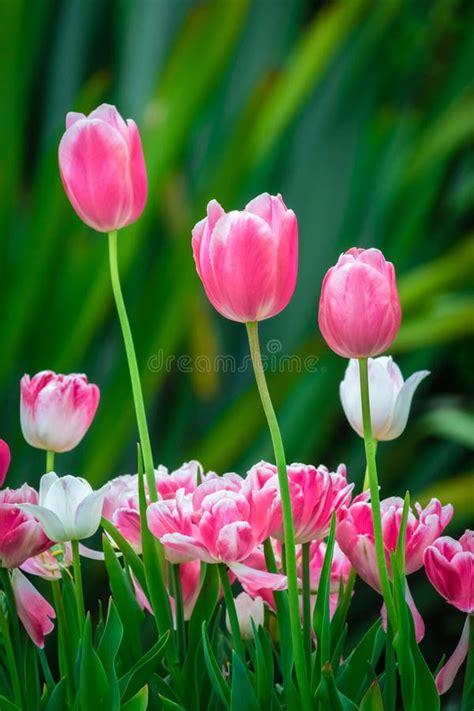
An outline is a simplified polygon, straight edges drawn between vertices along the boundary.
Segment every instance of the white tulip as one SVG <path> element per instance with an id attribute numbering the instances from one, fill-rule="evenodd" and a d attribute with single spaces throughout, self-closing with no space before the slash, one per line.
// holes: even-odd
<path id="1" fill-rule="evenodd" d="M 60 478 L 53 471 L 42 476 L 39 491 L 39 505 L 23 504 L 22 508 L 31 512 L 40 522 L 47 536 L 53 541 L 60 543 L 73 540 L 81 540 L 87 538 L 95 533 L 99 527 L 104 497 L 108 488 L 108 484 L 95 492 L 85 479 L 68 475 Z"/>
<path id="2" fill-rule="evenodd" d="M 368 358 L 369 393 L 372 429 L 374 438 L 379 441 L 393 440 L 401 435 L 406 426 L 413 396 L 416 389 L 421 381 L 429 375 L 429 371 L 425 370 L 414 373 L 405 382 L 399 368 L 391 357 L 382 356 L 374 359 Z M 340 385 L 340 398 L 346 416 L 353 429 L 363 438 L 363 429 L 358 360 L 350 359 L 344 378 Z"/>
<path id="3" fill-rule="evenodd" d="M 251 621 L 253 619 L 256 629 L 264 624 L 264 604 L 263 599 L 259 597 L 253 598 L 245 592 L 241 592 L 234 600 L 241 635 L 242 639 L 253 639 L 253 631 Z M 228 614 L 226 614 L 226 625 L 229 632 L 231 632 L 230 622 Z"/>

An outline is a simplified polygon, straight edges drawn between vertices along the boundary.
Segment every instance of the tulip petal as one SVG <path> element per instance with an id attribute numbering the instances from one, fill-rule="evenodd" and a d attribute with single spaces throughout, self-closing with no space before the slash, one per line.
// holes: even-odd
<path id="1" fill-rule="evenodd" d="M 48 492 L 52 486 L 59 478 L 55 472 L 49 472 L 42 476 L 40 481 L 38 501 L 39 505 L 44 506 Z"/>
<path id="2" fill-rule="evenodd" d="M 441 695 L 445 693 L 450 689 L 459 670 L 459 669 L 467 655 L 469 647 L 469 632 L 470 620 L 468 615 L 465 622 L 460 639 L 453 653 L 436 676 L 436 684 L 438 692 Z"/>
<path id="3" fill-rule="evenodd" d="M 12 574 L 12 584 L 18 616 L 21 620 L 28 634 L 36 646 L 42 649 L 44 646 L 44 636 L 49 633 L 54 629 L 54 624 L 52 621 L 56 616 L 55 611 L 46 599 L 41 595 L 27 578 L 16 568 Z"/>
<path id="4" fill-rule="evenodd" d="M 286 589 L 288 585 L 287 578 L 285 575 L 270 573 L 265 571 L 252 568 L 242 563 L 227 563 L 228 568 L 235 574 L 237 578 L 245 587 L 250 592 L 256 592 L 260 589 L 282 590 Z"/>
<path id="5" fill-rule="evenodd" d="M 185 562 L 198 559 L 208 563 L 215 563 L 216 561 L 211 557 L 206 548 L 202 543 L 193 537 L 178 533 L 161 535 L 160 541 L 165 548 L 168 560 L 175 563 L 181 562 Z"/>
<path id="6" fill-rule="evenodd" d="M 20 508 L 28 511 L 39 520 L 48 538 L 55 542 L 64 542 L 68 540 L 68 536 L 62 523 L 58 516 L 52 511 L 42 506 L 31 504 L 21 504 Z"/>
<path id="7" fill-rule="evenodd" d="M 96 532 L 99 526 L 102 511 L 103 501 L 108 487 L 107 485 L 96 491 L 93 491 L 81 501 L 76 510 L 73 535 L 74 539 L 79 539 L 88 538 Z"/>
<path id="8" fill-rule="evenodd" d="M 424 370 L 412 374 L 405 382 L 398 394 L 395 405 L 392 422 L 390 428 L 390 436 L 386 438 L 391 440 L 400 436 L 404 430 L 406 426 L 413 396 L 417 387 L 430 373 L 430 371 Z"/>

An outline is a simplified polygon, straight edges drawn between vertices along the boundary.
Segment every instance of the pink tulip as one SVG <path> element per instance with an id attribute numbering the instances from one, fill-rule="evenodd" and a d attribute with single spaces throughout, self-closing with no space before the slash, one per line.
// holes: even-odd
<path id="1" fill-rule="evenodd" d="M 236 475 L 230 474 L 215 480 L 207 481 L 197 487 L 193 494 L 185 494 L 183 489 L 178 490 L 175 499 L 162 500 L 150 505 L 147 511 L 147 519 L 150 530 L 163 543 L 168 560 L 172 562 L 183 562 L 198 559 L 208 563 L 225 563 L 242 583 L 258 580 L 258 586 L 282 590 L 286 585 L 286 577 L 255 570 L 242 563 L 268 535 L 268 510 L 275 495 L 275 490 L 244 492 L 242 487 L 243 481 Z"/>
<path id="2" fill-rule="evenodd" d="M 31 446 L 56 452 L 66 452 L 77 446 L 84 436 L 91 424 L 98 406 L 100 393 L 97 386 L 89 383 L 86 376 L 77 374 L 65 375 L 56 374 L 51 371 L 42 371 L 32 377 L 24 375 L 21 381 L 21 405 L 20 409 L 21 425 L 24 437 Z"/>
<path id="3" fill-rule="evenodd" d="M 467 655 L 469 650 L 470 624 L 474 624 L 471 616 L 467 615 L 459 641 L 453 653 L 440 670 L 436 676 L 436 684 L 438 692 L 441 695 L 447 692 L 453 684 L 457 674 Z"/>
<path id="4" fill-rule="evenodd" d="M 7 475 L 11 460 L 11 456 L 10 449 L 7 443 L 2 439 L 0 439 L 0 488 L 4 483 Z"/>
<path id="5" fill-rule="evenodd" d="M 54 624 L 52 621 L 56 616 L 55 611 L 46 599 L 41 595 L 27 578 L 18 570 L 14 570 L 12 574 L 12 585 L 18 616 L 22 622 L 29 636 L 36 646 L 42 649 L 44 646 L 44 636 L 50 633 L 54 628 Z"/>
<path id="6" fill-rule="evenodd" d="M 362 501 L 357 501 L 348 508 L 343 506 L 339 513 L 339 519 L 336 531 L 337 542 L 350 561 L 360 577 L 380 593 L 380 585 L 375 550 L 372 514 L 372 504 Z M 424 551 L 442 532 L 452 518 L 454 508 L 449 504 L 443 507 L 437 499 L 433 499 L 424 510 L 419 504 L 415 504 L 416 516 L 410 506 L 406 530 L 405 555 L 405 573 L 410 574 L 422 567 Z M 390 553 L 396 550 L 404 503 L 402 498 L 392 497 L 381 501 L 382 526 L 386 561 L 390 572 Z"/>
<path id="7" fill-rule="evenodd" d="M 20 567 L 22 571 L 29 573 L 50 581 L 61 579 L 61 571 L 72 565 L 72 549 L 70 543 L 62 545 L 56 545 L 49 549 L 33 557 L 27 559 Z"/>
<path id="8" fill-rule="evenodd" d="M 16 568 L 29 558 L 43 552 L 52 545 L 52 541 L 47 537 L 40 524 L 33 516 L 20 508 L 21 504 L 27 503 L 36 504 L 38 500 L 38 493 L 25 483 L 20 489 L 5 489 L 0 492 L 0 565 L 6 568 Z"/>
<path id="9" fill-rule="evenodd" d="M 474 531 L 466 530 L 462 537 L 458 541 L 448 536 L 441 537 L 436 540 L 425 550 L 423 559 L 427 576 L 432 584 L 442 597 L 459 610 L 474 615 Z"/>
<path id="10" fill-rule="evenodd" d="M 251 597 L 247 592 L 241 592 L 234 600 L 240 632 L 242 639 L 253 639 L 254 635 L 253 631 L 252 620 L 257 630 L 259 626 L 264 626 L 264 603 L 261 597 Z M 226 613 L 226 627 L 231 634 L 231 628 L 228 613 Z"/>
<path id="11" fill-rule="evenodd" d="M 322 464 L 317 468 L 311 465 L 293 464 L 287 467 L 295 532 L 295 543 L 300 544 L 323 538 L 329 533 L 332 513 L 350 501 L 353 484 L 347 484 L 345 465 L 340 465 L 335 473 L 331 472 Z M 255 491 L 279 490 L 277 470 L 275 465 L 260 462 L 250 470 L 245 483 L 246 490 Z M 270 520 L 268 533 L 280 541 L 284 541 L 281 502 L 278 492 L 271 504 L 268 514 Z"/>
<path id="12" fill-rule="evenodd" d="M 397 335 L 401 321 L 401 309 L 396 284 L 394 265 L 387 261 L 379 250 L 353 248 L 340 256 L 336 265 L 328 270 L 323 281 L 319 307 L 319 327 L 324 338 L 331 349 L 342 357 L 350 358 L 373 357 L 388 349 Z"/>
<path id="13" fill-rule="evenodd" d="M 178 489 L 184 488 L 186 494 L 193 493 L 201 482 L 210 478 L 214 478 L 218 476 L 212 473 L 204 474 L 203 469 L 199 462 L 195 461 L 185 462 L 180 468 L 169 473 L 165 467 L 161 467 L 157 470 L 156 475 L 157 490 L 160 498 L 165 499 L 174 498 Z"/>
<path id="14" fill-rule="evenodd" d="M 276 197 L 264 193 L 251 201 L 243 211 L 233 211 L 226 213 L 217 201 L 213 200 L 208 204 L 207 217 L 197 223 L 193 230 L 192 246 L 197 270 L 209 299 L 215 308 L 225 317 L 238 322 L 258 321 L 272 317 L 284 309 L 291 298 L 296 284 L 298 253 L 298 229 L 295 213 L 287 209 L 280 195 Z"/>
<path id="15" fill-rule="evenodd" d="M 59 146 L 59 162 L 62 181 L 67 195 L 74 209 L 83 222 L 99 232 L 108 232 L 117 230 L 136 221 L 144 210 L 147 196 L 147 176 L 140 136 L 136 123 L 130 119 L 125 122 L 114 106 L 102 104 L 87 117 L 82 113 L 71 112 L 67 114 L 66 129 Z"/>

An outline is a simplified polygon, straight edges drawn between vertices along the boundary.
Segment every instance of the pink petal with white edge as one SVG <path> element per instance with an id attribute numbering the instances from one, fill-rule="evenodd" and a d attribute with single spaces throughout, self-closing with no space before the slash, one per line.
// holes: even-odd
<path id="1" fill-rule="evenodd" d="M 18 615 L 24 626 L 28 634 L 36 646 L 40 648 L 44 648 L 44 636 L 49 633 L 54 629 L 54 624 L 52 621 L 56 616 L 54 609 L 45 598 L 41 595 L 27 578 L 16 568 L 12 574 L 12 586 Z"/>
<path id="2" fill-rule="evenodd" d="M 451 687 L 459 670 L 467 655 L 469 647 L 469 631 L 470 619 L 468 614 L 465 622 L 459 642 L 451 656 L 436 676 L 436 684 L 438 692 L 441 695 L 447 692 Z"/>
<path id="3" fill-rule="evenodd" d="M 166 558 L 173 563 L 179 563 L 199 559 L 208 563 L 213 563 L 217 562 L 209 554 L 206 548 L 196 539 L 186 535 L 178 533 L 166 534 L 159 539 L 165 548 Z"/>
<path id="4" fill-rule="evenodd" d="M 229 563 L 228 567 L 249 592 L 254 591 L 255 595 L 259 589 L 283 590 L 288 588 L 287 576 L 276 574 L 251 568 L 243 563 Z"/>

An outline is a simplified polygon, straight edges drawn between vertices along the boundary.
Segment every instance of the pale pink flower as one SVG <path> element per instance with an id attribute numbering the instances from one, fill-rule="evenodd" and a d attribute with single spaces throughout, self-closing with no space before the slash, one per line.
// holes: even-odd
<path id="1" fill-rule="evenodd" d="M 470 624 L 474 624 L 469 615 L 467 615 L 459 641 L 453 653 L 440 670 L 436 676 L 436 684 L 438 692 L 441 695 L 447 692 L 451 687 L 454 682 L 455 678 L 468 653 L 469 649 Z"/>
<path id="2" fill-rule="evenodd" d="M 97 386 L 88 382 L 87 376 L 80 374 L 62 375 L 49 371 L 42 371 L 32 377 L 24 375 L 21 381 L 21 401 L 20 414 L 22 431 L 26 440 L 31 446 L 56 452 L 63 452 L 71 450 L 79 444 L 92 423 L 98 406 L 100 393 Z"/>
<path id="3" fill-rule="evenodd" d="M 33 557 L 28 558 L 20 567 L 22 571 L 38 576 L 44 579 L 52 581 L 61 579 L 61 571 L 72 565 L 72 551 L 70 543 L 67 543 L 63 545 L 57 544 L 45 551 Z"/>
<path id="4" fill-rule="evenodd" d="M 397 289 L 393 264 L 385 260 L 384 255 L 377 249 L 352 248 L 339 257 L 338 263 L 327 271 L 323 282 L 319 306 L 319 327 L 323 336 L 330 348 L 340 356 L 348 358 L 358 358 L 378 355 L 389 348 L 398 333 L 401 321 L 401 309 Z"/>
<path id="5" fill-rule="evenodd" d="M 336 532 L 337 541 L 342 550 L 347 556 L 360 577 L 380 593 L 380 585 L 375 550 L 372 511 L 372 503 L 357 501 L 349 507 L 341 507 Z M 432 499 L 424 509 L 417 503 L 415 507 L 416 514 L 410 506 L 406 530 L 405 557 L 405 573 L 410 574 L 422 567 L 424 551 L 441 533 L 452 518 L 454 508 L 449 504 L 443 507 L 437 499 Z M 390 553 L 396 550 L 404 503 L 403 499 L 395 496 L 381 501 L 382 527 L 386 561 L 390 573 Z"/>
<path id="6" fill-rule="evenodd" d="M 117 230 L 136 221 L 143 212 L 147 196 L 147 176 L 140 135 L 136 123 L 130 119 L 125 121 L 114 106 L 103 104 L 86 117 L 82 113 L 68 112 L 66 119 L 66 129 L 59 146 L 59 166 L 64 189 L 74 209 L 83 222 L 99 232 L 108 232 Z"/>
<path id="7" fill-rule="evenodd" d="M 251 201 L 243 211 L 233 211 L 226 213 L 216 200 L 212 200 L 207 206 L 207 217 L 197 223 L 193 230 L 192 246 L 197 270 L 209 299 L 215 308 L 225 317 L 238 322 L 258 321 L 274 316 L 284 309 L 293 295 L 297 277 L 298 257 L 298 230 L 296 217 L 293 211 L 287 209 L 280 195 L 274 196 L 264 193 Z"/>
<path id="8" fill-rule="evenodd" d="M 466 530 L 458 541 L 448 536 L 440 537 L 425 549 L 423 559 L 426 573 L 431 583 L 439 593 L 449 603 L 461 611 L 470 614 L 474 614 L 474 531 Z"/>
<path id="9" fill-rule="evenodd" d="M 261 597 L 251 597 L 247 592 L 241 592 L 234 600 L 240 632 L 242 639 L 253 639 L 253 635 L 252 620 L 257 630 L 259 626 L 264 626 L 264 602 Z M 226 626 L 229 632 L 231 632 L 230 619 L 226 611 Z"/>
<path id="10" fill-rule="evenodd" d="M 405 382 L 398 366 L 391 357 L 382 356 L 374 359 L 368 358 L 368 371 L 372 432 L 375 439 L 379 441 L 388 441 L 399 437 L 403 432 L 406 426 L 414 393 L 421 381 L 429 375 L 429 371 L 425 370 L 414 373 Z M 351 359 L 345 373 L 344 378 L 340 385 L 340 397 L 344 412 L 352 428 L 363 438 L 363 433 L 359 365 L 357 360 Z"/>
<path id="11" fill-rule="evenodd" d="M 260 587 L 269 587 L 282 590 L 287 585 L 285 576 L 255 571 L 242 563 L 268 535 L 268 509 L 275 495 L 274 489 L 247 492 L 242 489 L 242 480 L 234 473 L 217 479 L 205 482 L 198 487 L 193 494 L 185 494 L 183 489 L 177 491 L 176 498 L 159 501 L 150 505 L 147 510 L 147 519 L 150 530 L 163 543 L 168 560 L 172 562 L 181 562 L 198 559 L 208 563 L 225 563 L 241 582 L 258 579 Z"/>
<path id="12" fill-rule="evenodd" d="M 7 443 L 2 439 L 0 439 L 0 488 L 4 483 L 7 475 L 11 460 L 11 454 L 10 449 Z"/>
<path id="13" fill-rule="evenodd" d="M 45 598 L 41 595 L 27 578 L 17 569 L 12 571 L 12 585 L 18 616 L 22 622 L 29 636 L 36 646 L 40 648 L 44 648 L 44 636 L 50 633 L 54 628 L 54 624 L 52 621 L 56 616 L 54 609 Z"/>
<path id="14" fill-rule="evenodd" d="M 291 464 L 287 468 L 291 499 L 296 543 L 300 544 L 323 538 L 329 533 L 332 513 L 350 502 L 353 485 L 347 482 L 345 466 L 341 464 L 335 472 L 330 472 L 323 464 L 317 468 L 311 465 L 299 464 Z M 277 470 L 276 465 L 260 462 L 249 471 L 244 488 L 249 491 L 262 491 L 275 490 L 277 494 L 272 501 L 268 512 L 269 520 L 269 534 L 281 541 L 284 540 L 282 513 Z"/>

